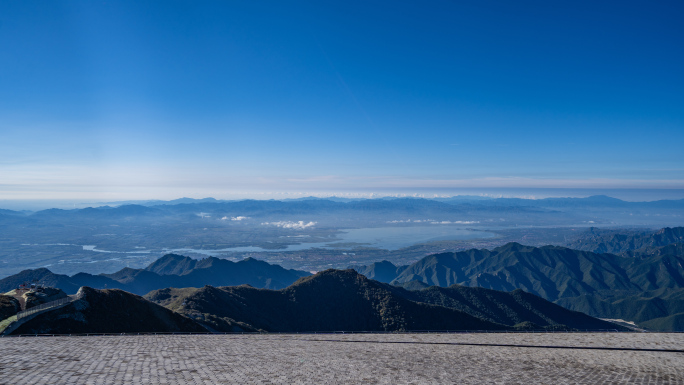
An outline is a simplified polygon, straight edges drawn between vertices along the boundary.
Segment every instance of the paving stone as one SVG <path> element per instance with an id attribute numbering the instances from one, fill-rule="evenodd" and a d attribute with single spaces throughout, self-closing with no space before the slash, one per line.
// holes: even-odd
<path id="1" fill-rule="evenodd" d="M 251 335 L 160 335 L 65 337 L 18 337 L 0 338 L 0 384 L 273 384 L 481 384 L 684 384 L 684 353 L 675 350 L 684 350 L 684 334 L 640 333 L 442 334 L 273 334 Z"/>

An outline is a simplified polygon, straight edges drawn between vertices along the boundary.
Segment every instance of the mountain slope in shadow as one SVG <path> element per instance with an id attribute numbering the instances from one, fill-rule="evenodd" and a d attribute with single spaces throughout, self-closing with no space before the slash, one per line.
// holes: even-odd
<path id="1" fill-rule="evenodd" d="M 190 319 L 136 295 L 117 289 L 100 290 L 84 287 L 79 290 L 77 300 L 61 308 L 43 313 L 19 326 L 12 334 L 59 334 L 92 333 L 180 332 L 207 332 L 207 329 Z"/>
<path id="2" fill-rule="evenodd" d="M 510 326 L 526 324 L 536 325 L 542 328 L 568 328 L 582 330 L 616 329 L 616 325 L 587 315 L 583 313 L 570 310 L 519 289 L 509 292 L 505 292 L 482 288 L 474 288 L 455 285 L 447 288 L 433 286 L 425 289 L 414 291 L 402 291 L 403 296 L 414 301 L 442 306 L 462 311 L 482 319 Z"/>
<path id="3" fill-rule="evenodd" d="M 245 285 L 236 287 L 205 287 L 198 289 L 163 289 L 149 293 L 146 298 L 207 324 L 210 328 L 223 331 L 248 330 L 261 330 L 275 332 L 354 331 L 461 330 L 501 330 L 512 329 L 519 324 L 541 328 L 568 328 L 560 321 L 570 321 L 574 328 L 580 326 L 584 329 L 615 329 L 614 325 L 560 307 L 542 299 L 525 293 L 503 293 L 473 288 L 449 288 L 435 293 L 435 288 L 414 292 L 369 279 L 353 270 L 327 270 L 310 277 L 302 278 L 286 289 L 276 290 L 257 289 Z"/>

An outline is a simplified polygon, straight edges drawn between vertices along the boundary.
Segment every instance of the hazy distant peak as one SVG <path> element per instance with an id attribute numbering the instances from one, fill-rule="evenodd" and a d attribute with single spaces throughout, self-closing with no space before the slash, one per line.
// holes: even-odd
<path id="1" fill-rule="evenodd" d="M 594 195 L 584 198 L 584 199 L 593 201 L 598 202 L 625 202 L 623 200 L 605 195 Z"/>

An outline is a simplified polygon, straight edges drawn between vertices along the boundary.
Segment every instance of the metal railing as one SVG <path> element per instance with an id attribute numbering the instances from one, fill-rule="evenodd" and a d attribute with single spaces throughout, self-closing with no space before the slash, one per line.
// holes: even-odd
<path id="1" fill-rule="evenodd" d="M 21 311 L 16 314 L 17 320 L 21 319 L 45 310 L 66 304 L 73 301 L 72 297 L 66 296 L 68 297 L 63 298 L 53 301 L 49 302 Z"/>

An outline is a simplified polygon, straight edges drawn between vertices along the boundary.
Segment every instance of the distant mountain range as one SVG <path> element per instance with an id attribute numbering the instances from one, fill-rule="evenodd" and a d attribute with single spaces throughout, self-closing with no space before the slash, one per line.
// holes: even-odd
<path id="1" fill-rule="evenodd" d="M 60 288 L 69 294 L 74 294 L 83 286 L 98 288 L 122 289 L 132 293 L 143 295 L 152 290 L 169 287 L 201 287 L 205 285 L 221 286 L 247 284 L 255 287 L 277 289 L 286 287 L 301 277 L 310 275 L 309 272 L 285 269 L 278 265 L 273 265 L 251 258 L 236 262 L 210 257 L 199 260 L 173 254 L 169 254 L 154 262 L 144 269 L 125 268 L 115 273 L 95 275 L 80 273 L 71 276 L 55 274 L 44 268 L 23 271 L 12 276 L 0 280 L 0 292 L 7 292 L 26 282 L 38 281 L 46 285 Z"/>
<path id="2" fill-rule="evenodd" d="M 136 201 L 116 202 L 101 206 L 67 210 L 61 209 L 50 209 L 33 212 L 0 209 L 0 215 L 7 217 L 25 217 L 35 219 L 78 218 L 89 218 L 94 219 L 108 217 L 163 216 L 185 214 L 195 214 L 202 211 L 224 215 L 246 215 L 260 217 L 265 216 L 295 214 L 312 214 L 323 215 L 336 212 L 381 212 L 426 213 L 443 211 L 450 213 L 481 212 L 485 211 L 544 212 L 552 212 L 558 215 L 562 212 L 587 209 L 595 210 L 600 209 L 635 209 L 651 210 L 684 209 L 684 200 L 664 200 L 649 202 L 630 202 L 605 196 L 592 196 L 585 198 L 557 198 L 535 199 L 506 198 L 490 199 L 478 197 L 465 198 L 461 197 L 441 199 L 403 198 L 368 199 L 311 198 L 287 200 L 237 200 L 233 201 L 217 200 L 212 198 L 198 199 L 183 198 L 171 201 Z"/>
<path id="3" fill-rule="evenodd" d="M 525 206 L 548 207 L 665 207 L 684 205 L 684 199 L 676 200 L 662 200 L 646 202 L 631 202 L 603 195 L 596 195 L 583 198 L 552 198 L 534 199 L 512 198 L 496 198 L 481 196 L 462 196 L 443 198 L 391 197 L 385 197 L 372 199 L 364 198 L 314 197 L 307 197 L 292 199 L 284 199 L 278 201 L 285 202 L 322 201 L 330 201 L 343 203 L 365 201 L 394 201 L 399 200 L 404 201 L 408 200 L 421 201 L 426 200 L 452 204 L 476 203 L 481 205 L 498 206 Z M 191 198 L 182 198 L 168 201 L 158 200 L 106 202 L 100 204 L 112 206 L 134 205 L 151 206 L 188 204 L 219 203 L 227 203 L 242 202 L 246 200 L 219 200 L 212 198 L 195 199 Z"/>
<path id="4" fill-rule="evenodd" d="M 23 217 L 38 220 L 75 219 L 90 219 L 94 220 L 107 218 L 111 219 L 131 217 L 158 217 L 184 215 L 195 215 L 199 212 L 206 212 L 218 215 L 236 215 L 256 217 L 311 214 L 318 215 L 325 215 L 333 213 L 356 212 L 362 212 L 379 214 L 396 213 L 416 213 L 425 214 L 434 212 L 461 213 L 473 208 L 467 205 L 465 207 L 432 200 L 403 198 L 390 200 L 372 199 L 344 202 L 321 199 L 313 200 L 298 200 L 286 201 L 264 200 L 222 201 L 203 200 L 191 203 L 161 204 L 148 206 L 136 204 L 124 205 L 112 207 L 106 206 L 67 210 L 61 209 L 50 209 L 29 213 L 6 210 L 5 216 Z M 516 206 L 511 210 L 518 211 L 540 211 L 532 207 L 520 207 Z"/>
<path id="5" fill-rule="evenodd" d="M 583 198 L 552 198 L 534 199 L 512 198 L 501 198 L 479 199 L 456 197 L 452 198 L 434 199 L 442 202 L 454 204 L 460 204 L 464 202 L 477 202 L 477 204 L 485 206 L 526 206 L 561 209 L 587 209 L 589 208 L 596 209 L 636 208 L 643 209 L 679 208 L 684 207 L 684 199 L 674 200 L 663 200 L 643 202 L 638 202 L 626 201 L 604 195 L 596 195 Z"/>

